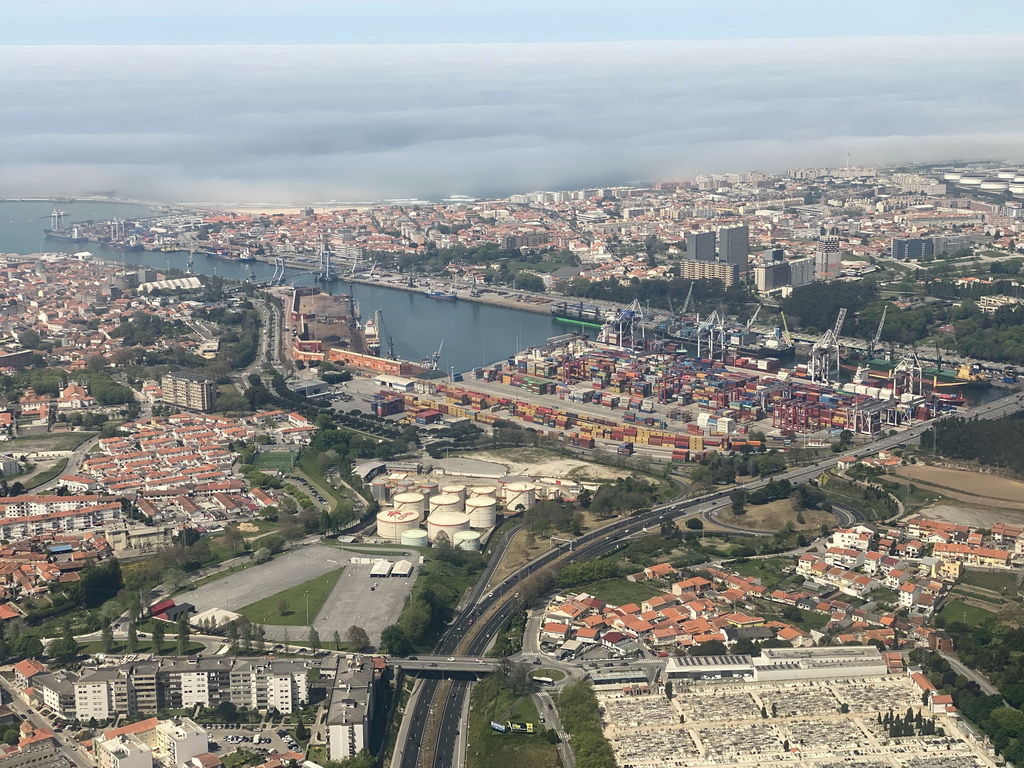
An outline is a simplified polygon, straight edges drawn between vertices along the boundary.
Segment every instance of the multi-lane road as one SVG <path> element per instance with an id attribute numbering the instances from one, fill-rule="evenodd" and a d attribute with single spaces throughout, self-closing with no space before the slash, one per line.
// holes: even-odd
<path id="1" fill-rule="evenodd" d="M 731 493 L 738 489 L 753 490 L 765 484 L 767 479 L 758 479 L 693 499 L 680 498 L 585 534 L 538 557 L 483 593 L 508 541 L 508 532 L 492 556 L 489 567 L 478 581 L 465 605 L 437 646 L 437 654 L 448 657 L 460 650 L 462 656 L 482 656 L 494 635 L 519 606 L 518 586 L 529 574 L 560 559 L 564 561 L 599 557 L 624 546 L 624 538 L 669 517 L 675 519 L 709 512 L 726 504 Z M 464 698 L 468 693 L 469 683 L 452 684 L 445 697 L 438 696 L 438 679 L 423 680 L 417 702 L 407 716 L 419 725 L 403 745 L 397 762 L 400 768 L 417 768 L 428 764 L 438 768 L 456 765 L 455 760 Z M 864 456 L 918 440 L 930 423 L 920 424 L 847 451 L 843 455 Z M 1015 395 L 961 411 L 961 415 L 990 419 L 1009 415 L 1024 408 L 1024 395 Z M 813 479 L 834 466 L 840 457 L 837 455 L 774 477 L 798 483 Z M 856 511 L 846 506 L 837 510 L 840 524 L 849 525 L 859 517 Z M 474 625 L 470 618 L 480 618 Z"/>

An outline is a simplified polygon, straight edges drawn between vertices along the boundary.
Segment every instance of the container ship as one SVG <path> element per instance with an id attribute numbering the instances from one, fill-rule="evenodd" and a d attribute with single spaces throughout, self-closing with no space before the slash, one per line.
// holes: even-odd
<path id="1" fill-rule="evenodd" d="M 44 236 L 48 239 L 66 242 L 79 243 L 83 243 L 88 242 L 88 238 L 82 234 L 77 226 L 66 229 L 44 229 Z"/>
<path id="2" fill-rule="evenodd" d="M 601 328 L 611 319 L 611 314 L 600 307 L 581 303 L 558 302 L 550 309 L 553 319 Z"/>
<path id="3" fill-rule="evenodd" d="M 250 253 L 248 249 L 243 249 L 239 254 L 226 249 L 214 248 L 206 248 L 204 254 L 209 258 L 224 260 L 244 262 L 255 262 L 256 258 Z"/>
<path id="4" fill-rule="evenodd" d="M 921 369 L 921 374 L 917 381 L 923 385 L 935 389 L 951 387 L 960 387 L 970 389 L 986 388 L 992 384 L 979 364 L 963 364 L 955 370 L 948 370 L 935 367 L 925 367 Z M 842 369 L 853 373 L 853 380 L 857 383 L 870 383 L 883 386 L 893 378 L 893 371 L 898 363 L 882 359 L 870 359 L 866 364 L 856 365 L 849 363 L 841 363 Z"/>

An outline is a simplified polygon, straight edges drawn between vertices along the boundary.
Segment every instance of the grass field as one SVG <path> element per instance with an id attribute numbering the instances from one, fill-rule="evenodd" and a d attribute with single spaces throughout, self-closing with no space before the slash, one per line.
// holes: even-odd
<path id="1" fill-rule="evenodd" d="M 308 598 L 308 620 L 312 623 L 336 584 L 343 570 L 341 568 L 290 588 L 244 607 L 238 611 L 254 623 L 295 626 L 304 626 L 308 623 L 306 607 Z"/>
<path id="2" fill-rule="evenodd" d="M 995 612 L 986 610 L 966 603 L 959 600 L 950 600 L 939 613 L 947 621 L 959 621 L 971 625 L 980 626 L 996 620 L 997 616 Z"/>
<path id="3" fill-rule="evenodd" d="M 792 559 L 780 557 L 774 558 L 751 560 L 743 563 L 733 564 L 733 569 L 742 576 L 749 578 L 758 578 L 765 587 L 773 588 L 788 578 L 784 570 L 793 565 Z"/>
<path id="4" fill-rule="evenodd" d="M 539 725 L 539 718 L 530 696 L 518 697 L 502 684 L 498 676 L 494 675 L 473 685 L 472 693 L 467 758 L 467 768 L 559 768 L 561 763 L 555 746 L 547 742 L 543 733 L 529 734 L 511 734 L 494 731 L 489 726 L 491 721 L 502 722 L 508 721 L 529 722 Z"/>
<path id="5" fill-rule="evenodd" d="M 262 471 L 271 470 L 277 470 L 283 473 L 287 473 L 291 471 L 294 465 L 294 453 L 290 451 L 263 451 L 258 453 L 253 462 L 253 466 L 257 469 Z"/>
<path id="6" fill-rule="evenodd" d="M 48 482 L 62 473 L 67 465 L 67 458 L 62 458 L 50 467 L 38 472 L 22 481 L 25 491 L 31 490 Z"/>
<path id="7" fill-rule="evenodd" d="M 728 512 L 722 512 L 722 521 L 730 524 L 734 521 L 746 528 L 763 531 L 778 531 L 785 527 L 787 523 L 792 523 L 796 531 L 818 530 L 822 525 L 833 526 L 836 521 L 833 514 L 819 510 L 794 510 L 791 499 L 783 499 L 762 505 L 747 505 L 745 514 L 739 517 L 734 517 Z M 797 520 L 798 516 L 804 520 L 803 524 Z"/>
<path id="8" fill-rule="evenodd" d="M 963 585 L 973 586 L 1003 594 L 1016 594 L 1021 579 L 1017 573 L 1005 571 L 993 571 L 965 570 L 959 580 Z"/>
<path id="9" fill-rule="evenodd" d="M 663 590 L 654 588 L 643 583 L 628 581 L 624 578 L 607 579 L 575 587 L 570 591 L 574 593 L 585 592 L 605 602 L 618 606 L 634 603 L 638 604 L 648 598 L 663 594 Z"/>
<path id="10" fill-rule="evenodd" d="M 47 451 L 52 450 L 56 451 L 73 450 L 79 445 L 98 433 L 90 431 L 74 432 L 53 433 L 35 436 L 19 437 L 3 443 L 4 451 L 14 454 L 19 454 L 37 451 Z"/>

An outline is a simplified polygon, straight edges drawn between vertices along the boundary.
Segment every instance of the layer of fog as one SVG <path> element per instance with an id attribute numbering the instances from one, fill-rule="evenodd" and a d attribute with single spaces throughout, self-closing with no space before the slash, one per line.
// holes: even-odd
<path id="1" fill-rule="evenodd" d="M 795 165 L 843 165 L 848 152 L 854 164 L 1018 156 L 1024 125 L 1018 73 L 1024 69 L 1024 36 L 991 36 L 582 44 L 515 44 L 420 46 L 1 47 L 0 195 L 79 194 L 105 189 L 142 199 L 248 201 L 362 200 L 405 196 L 498 195 L 537 189 L 561 189 L 758 168 L 774 172 Z"/>

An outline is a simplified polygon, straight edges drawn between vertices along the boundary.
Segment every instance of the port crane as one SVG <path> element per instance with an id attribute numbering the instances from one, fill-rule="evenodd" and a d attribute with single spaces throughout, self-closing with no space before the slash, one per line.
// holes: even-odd
<path id="1" fill-rule="evenodd" d="M 720 353 L 724 354 L 725 344 L 725 329 L 724 318 L 716 310 L 699 323 L 697 330 L 697 356 L 701 357 L 705 355 L 710 359 L 714 359 L 716 354 Z"/>
<path id="2" fill-rule="evenodd" d="M 691 281 L 690 286 L 683 305 L 679 313 L 680 317 L 685 316 L 691 306 L 695 281 Z"/>
<path id="3" fill-rule="evenodd" d="M 869 358 L 873 357 L 879 343 L 886 319 L 888 304 L 883 307 L 883 312 L 879 324 L 867 350 Z"/>
<path id="4" fill-rule="evenodd" d="M 442 339 L 437 350 L 433 353 L 421 360 L 421 365 L 429 371 L 439 370 L 439 363 L 441 356 L 444 343 L 444 339 Z"/>
<path id="5" fill-rule="evenodd" d="M 877 329 L 873 337 L 868 344 L 867 355 L 869 359 L 873 358 L 879 343 L 886 317 L 888 304 L 883 307 L 883 312 Z M 864 365 L 859 365 L 853 376 L 853 383 L 858 384 L 866 384 L 868 380 L 868 372 Z M 912 368 L 912 364 L 908 363 Z"/>
<path id="6" fill-rule="evenodd" d="M 785 317 L 784 312 L 780 311 L 780 316 L 782 323 L 782 328 L 783 332 L 782 337 L 783 340 L 787 345 L 792 346 L 793 344 L 793 340 Z"/>
<path id="7" fill-rule="evenodd" d="M 319 254 L 319 264 L 317 277 L 317 281 L 322 282 L 332 282 L 336 280 L 336 276 L 332 264 L 332 252 L 325 237 L 321 243 Z"/>
<path id="8" fill-rule="evenodd" d="M 745 331 L 750 331 L 762 307 L 763 306 L 759 304 L 752 315 L 747 322 L 745 326 Z"/>
<path id="9" fill-rule="evenodd" d="M 838 379 L 840 348 L 839 336 L 848 310 L 844 307 L 839 310 L 834 328 L 826 330 L 824 334 L 814 343 L 808 361 L 808 371 L 811 381 L 825 386 Z"/>

